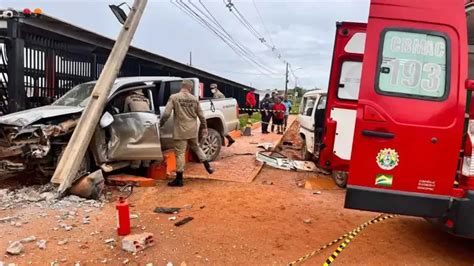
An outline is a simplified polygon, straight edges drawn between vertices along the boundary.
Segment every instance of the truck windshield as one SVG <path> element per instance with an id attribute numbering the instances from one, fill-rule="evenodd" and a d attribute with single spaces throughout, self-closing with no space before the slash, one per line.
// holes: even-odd
<path id="1" fill-rule="evenodd" d="M 63 106 L 73 106 L 84 107 L 86 106 L 92 91 L 95 85 L 95 83 L 83 83 L 85 84 L 80 84 L 76 86 L 69 91 L 64 95 L 56 101 L 52 104 L 54 105 Z"/>

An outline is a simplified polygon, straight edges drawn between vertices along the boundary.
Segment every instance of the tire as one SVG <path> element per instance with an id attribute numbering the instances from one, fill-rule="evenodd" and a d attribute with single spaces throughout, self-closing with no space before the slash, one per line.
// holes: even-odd
<path id="1" fill-rule="evenodd" d="M 207 136 L 202 138 L 200 144 L 200 146 L 204 153 L 210 161 L 214 161 L 219 156 L 221 148 L 222 148 L 222 138 L 219 132 L 214 129 L 210 128 L 208 130 L 208 134 Z"/>
<path id="2" fill-rule="evenodd" d="M 348 176 L 348 172 L 344 171 L 339 171 L 336 170 L 332 171 L 332 176 L 334 180 L 338 187 L 342 188 L 346 188 L 347 184 Z"/>

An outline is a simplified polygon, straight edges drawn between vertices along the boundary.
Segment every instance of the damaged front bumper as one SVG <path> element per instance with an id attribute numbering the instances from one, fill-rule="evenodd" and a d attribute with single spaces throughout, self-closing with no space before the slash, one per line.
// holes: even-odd
<path id="1" fill-rule="evenodd" d="M 72 132 L 77 124 L 77 120 L 70 119 L 56 125 L 32 125 L 23 127 L 7 126 L 6 125 L 0 126 L 0 174 L 4 173 L 25 171 L 33 165 L 38 164 L 51 153 L 52 144 L 57 140 L 55 138 L 63 136 Z"/>

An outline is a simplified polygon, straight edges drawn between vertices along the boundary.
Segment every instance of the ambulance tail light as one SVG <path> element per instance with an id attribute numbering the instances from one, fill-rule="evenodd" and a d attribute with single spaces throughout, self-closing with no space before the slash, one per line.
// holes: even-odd
<path id="1" fill-rule="evenodd" d="M 462 175 L 465 176 L 469 177 L 470 176 L 474 176 L 474 158 L 473 153 L 474 155 L 473 149 L 474 127 L 474 120 L 470 120 L 469 122 L 469 126 L 466 138 L 466 141 L 464 145 L 464 155 L 462 167 Z"/>

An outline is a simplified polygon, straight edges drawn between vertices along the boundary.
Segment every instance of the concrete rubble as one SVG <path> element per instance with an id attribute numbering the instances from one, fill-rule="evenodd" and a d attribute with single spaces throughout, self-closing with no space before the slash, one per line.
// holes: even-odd
<path id="1" fill-rule="evenodd" d="M 100 200 L 85 199 L 74 195 L 70 195 L 62 198 L 59 198 L 56 187 L 50 183 L 45 185 L 41 185 L 27 186 L 16 189 L 0 189 L 0 210 L 6 210 L 20 208 L 26 208 L 30 206 L 34 206 L 43 209 L 60 209 L 73 207 L 74 208 L 79 208 L 83 207 L 92 208 L 103 208 L 105 199 L 103 195 Z M 0 223 L 13 221 L 14 217 L 0 217 Z"/>
<path id="2" fill-rule="evenodd" d="M 20 240 L 21 243 L 30 243 L 36 241 L 36 237 L 34 236 L 30 236 L 28 237 L 27 237 L 23 239 Z"/>
<path id="3" fill-rule="evenodd" d="M 36 244 L 38 248 L 43 250 L 46 249 L 46 242 L 48 241 L 44 240 L 38 240 Z"/>
<path id="4" fill-rule="evenodd" d="M 24 248 L 23 244 L 20 243 L 20 241 L 13 241 L 6 250 L 7 254 L 13 255 L 17 255 L 21 254 L 24 250 Z"/>
<path id="5" fill-rule="evenodd" d="M 122 239 L 122 249 L 128 252 L 135 253 L 139 251 L 141 251 L 153 245 L 154 243 L 153 235 L 154 234 L 145 232 L 145 233 L 130 235 L 127 236 Z"/>

